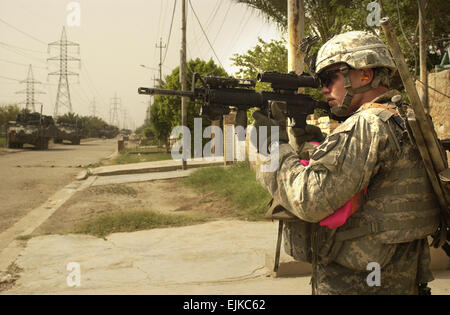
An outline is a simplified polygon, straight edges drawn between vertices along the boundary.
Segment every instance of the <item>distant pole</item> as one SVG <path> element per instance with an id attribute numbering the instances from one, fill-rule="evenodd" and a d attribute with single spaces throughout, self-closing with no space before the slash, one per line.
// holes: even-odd
<path id="1" fill-rule="evenodd" d="M 186 77 L 187 71 L 186 72 L 187 67 L 186 62 L 186 0 L 182 0 L 182 38 L 180 58 L 180 73 L 181 91 L 187 91 L 187 81 Z M 187 126 L 187 110 L 188 100 L 185 96 L 182 99 L 182 110 L 181 108 L 182 116 L 182 126 L 185 127 Z M 182 169 L 185 170 L 187 169 L 187 161 L 186 163 L 187 156 L 185 156 L 186 151 L 186 145 L 191 145 L 184 141 L 183 146 L 182 165 Z M 185 139 L 185 137 L 182 138 Z"/>
<path id="2" fill-rule="evenodd" d="M 160 38 L 160 43 L 159 47 L 156 43 L 156 48 L 159 48 L 160 50 L 160 54 L 159 71 L 159 87 L 163 86 L 162 85 L 162 48 L 166 48 L 166 45 L 163 46 L 162 43 L 162 38 Z"/>
<path id="3" fill-rule="evenodd" d="M 428 96 L 428 84 L 427 61 L 427 49 L 425 29 L 425 9 L 424 0 L 418 0 L 419 18 L 419 45 L 420 67 L 420 81 L 423 83 L 420 83 L 421 88 L 419 89 L 420 93 L 421 101 L 423 105 L 425 112 L 428 113 L 429 111 Z"/>
<path id="4" fill-rule="evenodd" d="M 288 33 L 289 37 L 288 50 L 288 71 L 293 71 L 298 74 L 301 74 L 304 70 L 304 57 L 301 51 L 299 46 L 304 37 L 305 30 L 304 25 L 304 0 L 288 0 Z"/>

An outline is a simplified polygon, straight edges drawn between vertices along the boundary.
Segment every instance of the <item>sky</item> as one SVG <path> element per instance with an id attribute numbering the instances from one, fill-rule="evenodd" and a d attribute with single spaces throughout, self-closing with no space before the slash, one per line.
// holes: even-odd
<path id="1" fill-rule="evenodd" d="M 158 68 L 161 51 L 164 61 L 162 67 L 163 76 L 169 74 L 180 63 L 181 33 L 181 0 L 177 0 L 174 12 L 174 0 L 0 0 L 0 105 L 18 103 L 26 99 L 26 95 L 15 93 L 26 89 L 26 84 L 19 82 L 27 78 L 29 63 L 33 66 L 34 79 L 42 84 L 35 84 L 35 90 L 46 93 L 36 95 L 37 101 L 43 102 L 43 114 L 53 115 L 57 94 L 59 75 L 47 75 L 59 69 L 59 61 L 46 61 L 59 55 L 59 46 L 52 46 L 48 53 L 48 43 L 59 41 L 64 25 L 68 41 L 79 44 L 79 54 L 76 46 L 69 47 L 68 55 L 82 60 L 69 62 L 69 70 L 80 75 L 69 77 L 73 113 L 91 116 L 94 112 L 94 98 L 96 114 L 109 123 L 110 117 L 109 111 L 115 95 L 119 98 L 120 105 L 119 118 L 120 127 L 134 128 L 143 125 L 150 96 L 139 95 L 136 90 L 142 86 L 151 87 L 159 75 Z M 255 46 L 259 37 L 266 41 L 282 37 L 274 22 L 268 22 L 255 11 L 248 7 L 230 0 L 191 0 L 192 6 L 212 46 L 209 45 L 187 0 L 187 58 L 213 59 L 216 64 L 222 64 L 230 76 L 237 72 L 230 59 L 236 53 L 244 53 Z M 67 112 L 68 108 L 59 108 L 60 115 Z M 165 48 L 159 50 L 160 40 Z"/>

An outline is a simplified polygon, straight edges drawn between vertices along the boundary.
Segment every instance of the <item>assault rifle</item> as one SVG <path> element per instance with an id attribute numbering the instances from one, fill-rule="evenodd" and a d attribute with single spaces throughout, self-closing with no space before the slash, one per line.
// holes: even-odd
<path id="1" fill-rule="evenodd" d="M 202 105 L 200 114 L 206 116 L 211 120 L 220 120 L 222 116 L 230 113 L 230 106 L 235 107 L 239 110 L 247 110 L 253 107 L 257 107 L 270 117 L 269 101 L 279 101 L 286 102 L 287 106 L 287 116 L 292 119 L 292 127 L 306 128 L 306 117 L 314 112 L 316 108 L 323 109 L 329 113 L 329 106 L 326 102 L 315 100 L 309 95 L 298 93 L 298 89 L 306 87 L 315 88 L 320 86 L 319 80 L 315 77 L 309 74 L 305 73 L 298 75 L 293 72 L 288 73 L 270 72 L 260 72 L 257 77 L 257 81 L 271 83 L 272 91 L 255 91 L 256 82 L 253 80 L 208 76 L 203 78 L 197 73 L 193 73 L 192 86 L 191 91 L 181 91 L 139 87 L 138 94 L 188 97 L 193 101 L 201 101 Z M 198 82 L 200 82 L 200 87 L 196 87 Z"/>

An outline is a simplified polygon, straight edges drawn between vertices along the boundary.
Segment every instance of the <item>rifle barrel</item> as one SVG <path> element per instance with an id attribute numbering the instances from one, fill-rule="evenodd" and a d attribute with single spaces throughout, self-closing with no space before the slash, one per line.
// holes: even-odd
<path id="1" fill-rule="evenodd" d="M 160 89 L 140 87 L 141 88 L 138 88 L 138 94 L 153 95 L 173 96 L 184 97 L 188 97 L 192 99 L 194 98 L 194 93 L 190 91 L 180 91 L 161 89 Z"/>

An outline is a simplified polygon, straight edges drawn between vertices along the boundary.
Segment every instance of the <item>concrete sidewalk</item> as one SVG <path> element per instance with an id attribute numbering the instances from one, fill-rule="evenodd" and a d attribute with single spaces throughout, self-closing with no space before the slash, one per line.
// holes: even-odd
<path id="1" fill-rule="evenodd" d="M 247 222 L 235 220 L 221 220 L 197 225 L 174 228 L 165 228 L 127 233 L 115 233 L 103 239 L 85 235 L 53 235 L 36 237 L 29 240 L 20 257 L 14 263 L 23 270 L 13 288 L 1 294 L 199 294 L 276 295 L 311 294 L 310 276 L 282 278 L 273 278 L 270 271 L 265 265 L 265 253 L 274 251 L 277 225 L 270 222 Z M 435 272 L 436 280 L 429 284 L 434 294 L 449 294 L 450 271 Z M 79 266 L 74 270 L 69 266 Z M 80 281 L 76 287 L 76 279 Z"/>

